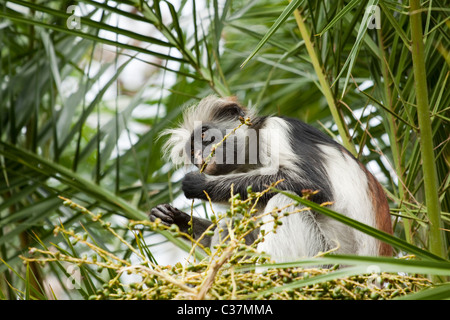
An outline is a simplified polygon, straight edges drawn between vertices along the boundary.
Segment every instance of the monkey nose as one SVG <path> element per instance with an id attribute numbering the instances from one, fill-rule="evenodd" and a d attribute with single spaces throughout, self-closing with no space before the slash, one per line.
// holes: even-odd
<path id="1" fill-rule="evenodd" d="M 197 151 L 196 153 L 195 151 L 194 158 L 194 163 L 196 166 L 203 165 L 204 161 L 202 157 L 202 153 L 201 151 Z"/>

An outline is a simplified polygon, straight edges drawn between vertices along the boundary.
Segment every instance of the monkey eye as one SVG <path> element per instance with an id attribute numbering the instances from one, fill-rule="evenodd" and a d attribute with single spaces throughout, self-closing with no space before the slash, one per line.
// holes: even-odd
<path id="1" fill-rule="evenodd" d="M 202 130 L 201 133 L 202 131 L 201 138 L 203 140 L 204 140 L 206 136 L 206 133 L 205 133 L 209 128 L 205 126 L 201 128 L 203 129 Z"/>

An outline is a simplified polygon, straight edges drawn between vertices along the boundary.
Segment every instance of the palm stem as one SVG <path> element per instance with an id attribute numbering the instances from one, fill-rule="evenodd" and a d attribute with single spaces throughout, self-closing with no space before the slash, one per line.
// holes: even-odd
<path id="1" fill-rule="evenodd" d="M 410 0 L 410 17 L 411 31 L 413 68 L 415 87 L 418 119 L 420 131 L 420 146 L 423 164 L 424 187 L 428 218 L 430 222 L 429 243 L 429 248 L 432 253 L 445 258 L 446 254 L 441 227 L 440 206 L 438 194 L 438 184 L 433 144 L 433 140 L 430 116 L 428 103 L 427 78 L 425 66 L 425 54 L 424 50 L 420 6 L 420 0 Z"/>
<path id="2" fill-rule="evenodd" d="M 358 156 L 354 145 L 351 141 L 351 138 L 345 124 L 342 119 L 340 115 L 334 98 L 329 84 L 324 73 L 310 38 L 311 34 L 308 29 L 302 18 L 300 11 L 297 8 L 294 12 L 295 18 L 302 37 L 305 43 L 305 45 L 318 78 L 321 88 L 321 90 L 325 97 L 329 107 L 331 113 L 336 124 L 340 135 L 342 139 L 344 147 L 348 150 L 355 156 Z"/>

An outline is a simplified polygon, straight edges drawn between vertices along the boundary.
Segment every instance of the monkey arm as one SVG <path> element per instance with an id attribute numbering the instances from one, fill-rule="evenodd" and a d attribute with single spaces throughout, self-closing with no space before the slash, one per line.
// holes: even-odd
<path id="1" fill-rule="evenodd" d="M 247 189 L 250 185 L 253 191 L 259 192 L 264 190 L 273 183 L 281 180 L 285 180 L 277 186 L 282 189 L 295 191 L 294 186 L 291 185 L 289 175 L 281 170 L 276 173 L 268 175 L 254 175 L 246 173 L 241 173 L 217 176 L 208 176 L 198 173 L 188 173 L 182 181 L 182 189 L 186 197 L 191 199 L 195 198 L 204 200 L 208 200 L 205 194 L 205 191 L 207 193 L 213 202 L 227 202 L 231 195 L 230 190 L 232 184 L 234 194 L 239 193 L 243 199 L 247 198 Z M 264 198 L 259 199 L 264 204 L 274 193 L 264 195 Z"/>
<path id="2" fill-rule="evenodd" d="M 294 171 L 281 169 L 276 172 L 271 174 L 265 174 L 239 173 L 215 176 L 210 176 L 198 173 L 188 173 L 182 181 L 182 189 L 186 197 L 191 199 L 195 198 L 197 199 L 208 200 L 205 194 L 205 191 L 212 201 L 222 203 L 227 202 L 231 195 L 231 185 L 233 185 L 233 194 L 239 193 L 243 199 L 247 199 L 247 188 L 251 185 L 253 192 L 261 192 L 275 182 L 282 180 L 277 186 L 277 189 L 294 192 L 302 197 L 304 190 L 315 191 L 320 191 L 309 198 L 316 203 L 322 203 L 328 201 L 332 201 L 333 196 L 328 187 L 305 177 L 299 177 Z M 266 192 L 259 200 L 259 204 L 265 204 L 276 193 L 272 192 Z"/>
<path id="3" fill-rule="evenodd" d="M 154 222 L 158 217 L 164 225 L 169 226 L 173 224 L 177 225 L 182 233 L 188 233 L 189 223 L 191 219 L 190 215 L 168 204 L 161 204 L 151 209 L 149 215 L 149 219 Z M 200 237 L 212 223 L 211 221 L 197 217 L 192 217 L 193 227 L 193 239 L 199 239 Z M 211 242 L 211 236 L 204 236 L 200 242 L 204 247 L 209 247 Z"/>

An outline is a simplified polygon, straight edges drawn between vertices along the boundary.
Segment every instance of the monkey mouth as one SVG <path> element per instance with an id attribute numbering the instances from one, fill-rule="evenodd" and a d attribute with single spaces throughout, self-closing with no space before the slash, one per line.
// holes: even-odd
<path id="1" fill-rule="evenodd" d="M 208 168 L 209 163 L 208 163 L 204 160 L 200 161 L 202 162 L 198 162 L 194 163 L 195 166 L 202 171 L 206 170 L 207 166 Z"/>
<path id="2" fill-rule="evenodd" d="M 197 165 L 201 173 L 207 174 L 209 175 L 213 175 L 217 174 L 217 167 L 216 167 L 214 162 L 210 160 L 211 161 L 202 161 L 202 163 L 198 165 Z"/>
<path id="3" fill-rule="evenodd" d="M 207 170 L 212 168 L 214 167 L 215 159 L 216 158 L 212 157 L 210 158 L 201 158 L 201 161 L 199 158 L 196 165 L 202 172 L 208 173 L 207 172 Z"/>
<path id="4" fill-rule="evenodd" d="M 199 164 L 197 164 L 197 166 L 200 170 L 205 169 L 207 169 L 205 168 L 209 165 L 204 161 L 203 161 Z"/>

